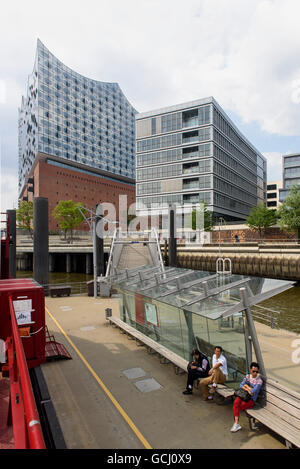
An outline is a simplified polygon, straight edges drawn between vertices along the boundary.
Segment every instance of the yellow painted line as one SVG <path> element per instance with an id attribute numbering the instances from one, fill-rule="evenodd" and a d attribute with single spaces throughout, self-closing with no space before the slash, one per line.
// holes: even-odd
<path id="1" fill-rule="evenodd" d="M 46 307 L 45 308 L 46 311 L 55 324 L 71 345 L 80 358 L 86 366 L 92 375 L 109 398 L 127 423 L 144 446 L 147 449 L 153 449 L 148 442 L 137 428 L 133 422 L 120 405 L 105 385 L 75 345 L 65 332 L 57 321 Z"/>

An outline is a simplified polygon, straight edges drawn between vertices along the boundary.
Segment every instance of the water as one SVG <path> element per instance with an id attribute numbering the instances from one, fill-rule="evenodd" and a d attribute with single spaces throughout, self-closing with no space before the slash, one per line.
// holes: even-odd
<path id="1" fill-rule="evenodd" d="M 93 275 L 89 275 L 81 273 L 75 273 L 55 272 L 49 272 L 49 283 L 52 284 L 83 282 L 87 282 L 93 279 Z M 18 279 L 19 278 L 33 278 L 33 272 L 31 271 L 17 271 L 16 275 Z"/>
<path id="2" fill-rule="evenodd" d="M 300 287 L 294 287 L 267 300 L 259 304 L 263 306 L 279 312 L 278 321 L 279 328 L 299 333 L 300 335 Z"/>
<path id="3" fill-rule="evenodd" d="M 295 332 L 300 334 L 300 287 L 294 287 L 259 304 L 261 306 L 280 312 L 278 319 L 278 324 L 279 328 Z M 80 282 L 84 283 L 93 279 L 93 275 L 87 275 L 83 273 L 77 273 L 51 272 L 49 275 L 49 283 L 53 284 L 64 283 L 75 283 Z M 17 278 L 33 278 L 33 272 L 27 271 L 17 271 Z"/>
<path id="4" fill-rule="evenodd" d="M 88 290 L 87 286 L 87 282 L 93 279 L 94 276 L 81 273 L 75 273 L 53 272 L 49 272 L 49 284 L 71 284 L 71 294 L 75 295 L 87 294 Z M 27 271 L 17 271 L 17 278 L 33 278 L 33 272 Z"/>

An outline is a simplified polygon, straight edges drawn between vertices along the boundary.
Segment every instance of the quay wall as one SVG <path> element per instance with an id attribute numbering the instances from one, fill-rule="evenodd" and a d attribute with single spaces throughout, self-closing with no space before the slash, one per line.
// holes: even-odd
<path id="1" fill-rule="evenodd" d="M 185 248 L 178 248 L 177 257 L 178 267 L 207 271 L 216 271 L 216 262 L 219 257 L 228 258 L 231 260 L 231 265 L 232 273 L 246 275 L 274 278 L 279 279 L 300 281 L 300 249 L 277 249 L 273 248 L 257 250 L 251 249 L 246 250 L 246 248 L 240 250 L 237 248 L 218 251 L 217 249 L 213 250 L 208 250 L 204 248 L 190 251 Z"/>
<path id="2" fill-rule="evenodd" d="M 257 276 L 300 281 L 300 245 L 294 242 L 284 243 L 227 243 L 200 245 L 195 244 L 183 245 L 177 242 L 177 261 L 179 267 L 208 271 L 216 271 L 216 262 L 219 257 L 230 257 L 232 265 L 232 273 Z M 59 242 L 56 237 L 49 237 L 49 270 L 53 272 L 75 272 L 92 273 L 92 265 L 93 249 L 90 237 L 70 244 Z M 32 270 L 32 257 L 33 247 L 31 241 L 19 242 L 17 246 L 17 270 Z M 110 250 L 110 243 L 106 241 L 104 245 L 105 261 L 107 262 Z M 169 252 L 165 252 L 165 245 L 161 244 L 163 258 L 167 261 Z"/>

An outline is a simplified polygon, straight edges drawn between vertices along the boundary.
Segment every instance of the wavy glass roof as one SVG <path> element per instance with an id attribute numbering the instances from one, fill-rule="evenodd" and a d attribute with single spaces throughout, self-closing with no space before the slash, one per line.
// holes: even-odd
<path id="1" fill-rule="evenodd" d="M 159 267 L 142 266 L 136 269 L 125 270 L 115 275 L 105 278 L 110 284 L 124 291 L 141 294 L 159 301 L 214 320 L 223 317 L 228 317 L 256 304 L 293 287 L 294 282 L 233 274 L 217 274 L 209 272 L 167 267 L 163 270 Z M 248 305 L 244 304 L 241 288 L 245 290 Z"/>

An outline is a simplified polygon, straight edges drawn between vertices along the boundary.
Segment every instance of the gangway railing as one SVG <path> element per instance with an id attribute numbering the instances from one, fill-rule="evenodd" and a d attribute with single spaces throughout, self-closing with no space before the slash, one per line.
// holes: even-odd
<path id="1" fill-rule="evenodd" d="M 126 245 L 133 245 L 131 246 L 133 249 L 134 244 L 142 244 L 148 246 L 149 251 L 153 264 L 160 266 L 163 272 L 165 270 L 161 252 L 159 238 L 157 230 L 154 228 L 147 232 L 143 231 L 139 232 L 122 231 L 120 227 L 117 227 L 114 231 L 107 267 L 105 277 L 108 278 L 116 268 L 121 256 L 123 247 Z"/>
<path id="2" fill-rule="evenodd" d="M 114 245 L 116 241 L 119 228 L 116 228 L 114 231 L 114 233 L 111 246 L 109 258 L 107 266 L 106 275 L 104 276 L 108 277 L 110 274 L 112 262 L 112 258 L 114 249 Z"/>
<path id="3" fill-rule="evenodd" d="M 9 406 L 8 423 L 13 425 L 14 443 L 15 449 L 46 449 L 45 443 L 33 392 L 24 350 L 18 327 L 12 299 L 11 295 L 9 298 L 9 304 L 11 323 L 11 336 L 6 340 L 7 348 L 8 366 L 10 382 L 10 399 Z"/>
<path id="4" fill-rule="evenodd" d="M 156 229 L 152 227 L 150 235 L 150 239 L 153 237 L 155 240 L 158 254 L 159 260 L 160 265 L 163 272 L 165 270 L 160 247 L 160 243 L 158 233 Z"/>
<path id="5" fill-rule="evenodd" d="M 227 274 L 231 275 L 232 273 L 232 264 L 231 259 L 227 257 L 225 258 L 219 257 L 216 262 L 216 270 L 217 274 Z M 228 265 L 228 269 L 226 268 L 226 264 Z"/>

